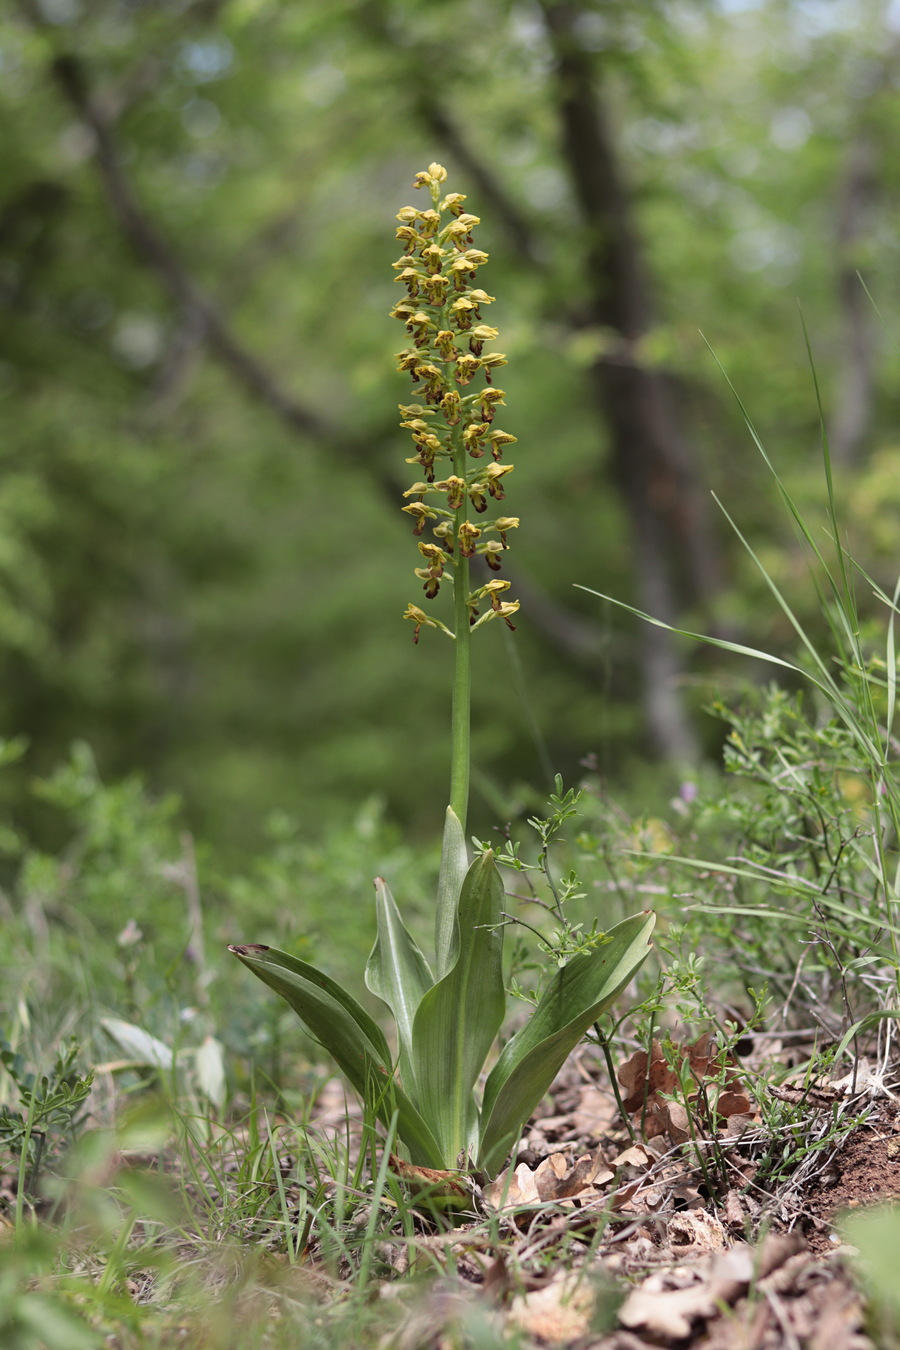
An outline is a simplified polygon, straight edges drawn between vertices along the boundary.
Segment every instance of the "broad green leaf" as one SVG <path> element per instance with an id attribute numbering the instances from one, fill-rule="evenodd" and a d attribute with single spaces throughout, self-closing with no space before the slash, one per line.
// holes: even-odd
<path id="1" fill-rule="evenodd" d="M 224 1104 L 226 1095 L 226 1079 L 224 1061 L 224 1049 L 222 1043 L 211 1035 L 207 1035 L 196 1053 L 195 1063 L 199 1088 L 217 1109 L 221 1109 Z"/>
<path id="2" fill-rule="evenodd" d="M 110 1036 L 136 1064 L 150 1066 L 169 1071 L 174 1063 L 174 1055 L 170 1047 L 140 1027 L 118 1018 L 103 1017 L 100 1023 Z"/>
<path id="3" fill-rule="evenodd" d="M 5 1299 L 4 1324 L 12 1332 L 12 1344 L 18 1345 L 39 1343 L 54 1350 L 64 1347 L 68 1350 L 95 1350 L 98 1343 L 97 1334 L 84 1323 L 77 1312 L 55 1298 L 29 1290 L 7 1303 Z M 18 1323 L 24 1333 L 19 1332 Z"/>
<path id="4" fill-rule="evenodd" d="M 346 990 L 315 967 L 280 950 L 255 944 L 229 947 L 230 951 L 259 978 L 288 1002 L 309 1031 L 333 1057 L 357 1094 L 372 1105 L 382 1122 L 388 1125 L 395 1109 L 399 1112 L 398 1133 L 409 1149 L 413 1161 L 426 1166 L 439 1166 L 441 1154 L 432 1133 L 405 1093 L 394 1083 L 391 1058 L 384 1034 L 371 1017 Z"/>
<path id="5" fill-rule="evenodd" d="M 435 921 L 435 974 L 437 979 L 443 978 L 453 967 L 458 948 L 458 914 L 460 894 L 468 868 L 468 859 L 463 828 L 455 812 L 448 806 L 445 819 L 440 870 L 438 882 Z"/>
<path id="6" fill-rule="evenodd" d="M 414 1018 L 423 994 L 433 985 L 432 976 L 424 957 L 405 926 L 389 889 L 381 878 L 375 878 L 377 937 L 366 967 L 365 978 L 367 987 L 390 1008 L 398 1028 L 401 1077 L 406 1091 L 415 1097 L 414 1076 L 409 1058 Z"/>
<path id="7" fill-rule="evenodd" d="M 473 1088 L 504 1017 L 505 993 L 502 975 L 502 932 L 500 928 L 503 887 L 490 850 L 469 867 L 459 898 L 459 950 L 453 969 L 424 995 L 415 1018 L 413 1033 L 413 1064 L 421 1109 L 440 1144 L 444 1167 L 455 1167 L 459 1153 L 468 1148 L 476 1116 Z"/>
<path id="8" fill-rule="evenodd" d="M 605 943 L 590 953 L 574 956 L 555 975 L 525 1027 L 507 1043 L 486 1082 L 478 1162 L 479 1169 L 490 1173 L 500 1166 L 522 1127 L 552 1083 L 562 1064 L 586 1031 L 620 993 L 648 955 L 656 915 L 642 911 L 610 929 Z"/>

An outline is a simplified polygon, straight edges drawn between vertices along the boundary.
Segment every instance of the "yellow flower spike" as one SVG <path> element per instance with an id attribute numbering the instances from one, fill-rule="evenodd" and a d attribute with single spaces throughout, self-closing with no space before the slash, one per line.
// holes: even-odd
<path id="1" fill-rule="evenodd" d="M 436 244 L 432 244 L 421 251 L 421 257 L 426 266 L 427 270 L 430 275 L 434 275 L 441 272 L 443 260 L 446 255 L 445 250 Z"/>
<path id="2" fill-rule="evenodd" d="M 463 432 L 463 442 L 471 458 L 481 458 L 484 453 L 483 439 L 489 430 L 489 423 L 470 423 Z"/>
<path id="3" fill-rule="evenodd" d="M 520 605 L 518 601 L 500 602 L 497 608 L 490 608 L 476 620 L 473 626 L 473 631 L 484 624 L 496 618 L 502 618 L 511 630 L 515 632 L 515 626 L 511 621 L 511 616 L 518 612 Z"/>
<path id="4" fill-rule="evenodd" d="M 499 535 L 504 548 L 508 547 L 506 537 L 507 530 L 518 528 L 520 522 L 518 517 L 498 517 L 484 527 L 484 532 L 497 532 Z"/>
<path id="5" fill-rule="evenodd" d="M 403 282 L 407 287 L 408 293 L 410 300 L 418 296 L 420 287 L 420 283 L 424 278 L 425 274 L 420 273 L 417 269 L 407 266 L 394 278 L 395 282 Z"/>
<path id="6" fill-rule="evenodd" d="M 454 638 L 453 632 L 441 622 L 432 618 L 416 605 L 409 603 L 402 618 L 411 620 L 415 625 L 413 642 L 418 644 L 420 628 L 425 626 L 437 629 L 444 632 L 449 638 Z"/>
<path id="7" fill-rule="evenodd" d="M 494 405 L 504 403 L 505 391 L 493 387 L 481 391 L 478 399 L 483 420 L 487 422 L 492 422 L 494 417 Z"/>
<path id="8" fill-rule="evenodd" d="M 420 465 L 425 471 L 425 477 L 428 483 L 434 483 L 434 460 L 436 455 L 442 451 L 441 444 L 434 435 L 416 437 L 416 442 L 419 446 L 419 452 L 414 456 L 406 459 L 406 463 Z"/>
<path id="9" fill-rule="evenodd" d="M 461 398 L 457 390 L 449 390 L 444 395 L 439 406 L 446 422 L 449 427 L 453 427 L 457 425 L 460 419 Z"/>
<path id="10" fill-rule="evenodd" d="M 444 296 L 451 283 L 450 278 L 442 273 L 435 273 L 431 275 L 426 274 L 421 284 L 421 291 L 430 302 L 439 306 L 443 303 Z"/>
<path id="11" fill-rule="evenodd" d="M 483 557 L 488 567 L 494 571 L 499 571 L 501 567 L 501 555 L 507 546 L 499 540 L 487 540 L 478 544 L 476 551 L 479 556 Z"/>
<path id="12" fill-rule="evenodd" d="M 441 240 L 449 241 L 455 244 L 459 249 L 472 244 L 472 229 L 480 223 L 479 217 L 463 214 L 456 219 L 450 222 L 440 233 Z"/>
<path id="13" fill-rule="evenodd" d="M 492 455 L 495 460 L 499 460 L 502 455 L 503 447 L 510 444 L 516 443 L 517 439 L 516 437 L 506 432 L 496 428 L 489 433 L 488 438 L 490 440 L 492 449 Z"/>
<path id="14" fill-rule="evenodd" d="M 458 510 L 462 505 L 466 488 L 465 479 L 455 475 L 451 475 L 446 479 L 433 485 L 435 490 L 446 492 L 448 505 L 452 510 Z"/>
<path id="15" fill-rule="evenodd" d="M 406 320 L 406 327 L 417 348 L 421 348 L 427 345 L 429 341 L 429 331 L 435 327 L 433 320 L 424 311 L 417 311 Z"/>
<path id="16" fill-rule="evenodd" d="M 444 197 L 437 208 L 441 212 L 449 209 L 454 216 L 461 214 L 462 209 L 462 204 L 466 199 L 465 194 L 455 193 L 451 193 Z"/>
<path id="17" fill-rule="evenodd" d="M 441 330 L 435 335 L 434 344 L 440 353 L 443 359 L 448 362 L 455 359 L 459 355 L 459 351 L 454 342 L 455 334 L 449 330 Z"/>
<path id="18" fill-rule="evenodd" d="M 435 575 L 442 575 L 448 557 L 438 545 L 419 540 L 418 547 L 419 551 L 429 564 Z"/>
<path id="19" fill-rule="evenodd" d="M 514 470 L 514 465 L 493 463 L 485 467 L 483 474 L 483 480 L 491 496 L 498 500 L 504 499 L 504 492 L 500 484 L 500 478 Z"/>
<path id="20" fill-rule="evenodd" d="M 419 234 L 411 225 L 400 225 L 395 232 L 395 238 L 399 241 L 403 242 L 405 246 L 404 251 L 407 255 L 411 254 L 416 245 L 422 242 Z"/>
<path id="21" fill-rule="evenodd" d="M 462 385 L 468 384 L 477 372 L 481 364 L 478 358 L 466 352 L 455 360 L 455 380 Z"/>
<path id="22" fill-rule="evenodd" d="M 469 351 L 477 357 L 481 357 L 485 341 L 492 340 L 498 336 L 499 329 L 482 324 L 470 331 L 469 336 Z"/>
<path id="23" fill-rule="evenodd" d="M 477 317 L 477 308 L 465 297 L 460 297 L 459 301 L 453 303 L 451 309 L 460 332 L 464 332 L 470 329 L 472 325 L 473 317 Z"/>
<path id="24" fill-rule="evenodd" d="M 435 209 L 430 209 L 419 213 L 419 226 L 422 234 L 429 237 L 434 235 L 440 224 L 440 215 Z"/>
<path id="25" fill-rule="evenodd" d="M 464 209 L 464 195 L 438 191 L 447 176 L 442 165 L 434 163 L 415 176 L 415 186 L 428 188 L 432 205 L 420 211 L 408 206 L 398 213 L 398 233 L 406 252 L 393 266 L 408 293 L 393 311 L 409 331 L 414 346 L 398 354 L 398 365 L 421 387 L 420 403 L 400 405 L 404 428 L 411 433 L 415 451 L 406 462 L 419 467 L 424 479 L 406 489 L 404 510 L 412 517 L 424 566 L 414 569 L 429 599 L 435 596 L 448 563 L 454 568 L 456 629 L 474 627 L 496 613 L 507 619 L 518 607 L 499 599 L 509 583 L 498 580 L 469 595 L 469 559 L 480 555 L 495 573 L 507 544 L 506 531 L 518 527 L 518 517 L 499 517 L 500 525 L 486 520 L 482 528 L 473 518 L 487 514 L 491 499 L 503 499 L 503 479 L 513 466 L 499 463 L 505 447 L 516 439 L 493 425 L 496 405 L 504 403 L 504 391 L 492 387 L 492 371 L 506 363 L 504 354 L 483 351 L 500 336 L 497 328 L 482 321 L 480 306 L 494 303 L 494 296 L 475 284 L 476 270 L 488 261 L 488 253 L 472 243 L 481 218 Z M 437 456 L 448 459 L 445 478 L 435 482 Z M 416 638 L 424 620 L 417 606 L 406 613 L 416 624 Z M 479 601 L 491 600 L 490 615 L 479 616 Z M 446 500 L 439 508 L 424 505 L 440 493 Z M 424 542 L 425 523 L 429 523 L 435 543 Z M 469 457 L 479 464 L 467 471 Z M 488 446 L 492 456 L 485 466 Z"/>
<path id="26" fill-rule="evenodd" d="M 440 583 L 439 579 L 430 569 L 422 568 L 415 568 L 414 573 L 418 579 L 423 582 L 423 589 L 427 599 L 434 599 L 440 591 Z"/>
<path id="27" fill-rule="evenodd" d="M 471 249 L 454 258 L 450 264 L 450 269 L 454 275 L 458 289 L 464 289 L 465 283 L 464 278 L 469 275 L 475 277 L 475 270 L 478 264 L 471 261 L 469 256 Z M 485 262 L 488 256 L 485 255 Z"/>
<path id="28" fill-rule="evenodd" d="M 472 594 L 478 599 L 485 597 L 489 599 L 491 604 L 494 609 L 499 609 L 500 603 L 499 596 L 511 587 L 511 582 L 504 579 L 492 579 Z"/>
<path id="29" fill-rule="evenodd" d="M 459 526 L 458 534 L 460 553 L 464 557 L 471 557 L 475 555 L 475 542 L 481 534 L 481 529 L 472 522 L 466 521 Z"/>
<path id="30" fill-rule="evenodd" d="M 413 516 L 415 521 L 414 531 L 414 535 L 421 535 L 424 531 L 426 520 L 432 520 L 437 519 L 436 513 L 421 502 L 415 502 L 402 507 L 401 510 Z"/>
<path id="31" fill-rule="evenodd" d="M 489 353 L 480 358 L 480 363 L 485 373 L 485 377 L 488 383 L 491 384 L 491 370 L 508 364 L 506 355 L 502 353 Z"/>

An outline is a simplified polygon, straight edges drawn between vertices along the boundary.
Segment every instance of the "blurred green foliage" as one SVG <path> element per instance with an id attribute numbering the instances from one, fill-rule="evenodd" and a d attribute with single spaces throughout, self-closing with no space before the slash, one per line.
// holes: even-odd
<path id="1" fill-rule="evenodd" d="M 515 503 L 525 522 L 516 563 L 543 606 L 523 604 L 515 667 L 503 634 L 490 632 L 476 658 L 475 759 L 482 775 L 474 825 L 483 829 L 588 755 L 620 781 L 648 748 L 635 698 L 635 630 L 571 588 L 574 580 L 629 599 L 633 572 L 626 518 L 608 472 L 606 435 L 584 376 L 610 335 L 578 319 L 586 258 L 563 153 L 559 98 L 540 4 L 375 0 L 297 5 L 281 0 L 143 4 L 122 0 L 27 0 L 0 22 L 0 729 L 30 744 L 5 793 L 15 817 L 52 847 L 65 842 L 59 813 L 25 791 L 30 778 L 50 774 L 76 737 L 89 743 L 110 780 L 140 768 L 155 788 L 183 795 L 191 825 L 235 851 L 258 842 L 274 808 L 287 810 L 309 841 L 338 813 L 345 824 L 377 792 L 390 816 L 433 831 L 446 798 L 447 653 L 437 639 L 412 650 L 399 614 L 415 593 L 413 540 L 398 505 L 406 441 L 394 414 L 406 385 L 392 373 L 393 213 L 409 198 L 412 173 L 437 156 L 483 219 L 489 284 L 509 359 L 506 422 L 519 439 Z M 848 353 L 840 270 L 859 266 L 883 310 L 896 310 L 897 81 L 888 19 L 876 5 L 577 2 L 576 33 L 593 60 L 654 281 L 656 316 L 638 356 L 671 374 L 700 479 L 724 493 L 778 575 L 797 583 L 800 609 L 817 605 L 728 393 L 697 331 L 701 329 L 747 399 L 788 481 L 810 499 L 817 427 L 795 297 L 801 297 L 822 377 L 837 404 Z M 849 468 L 859 558 L 884 572 L 894 562 L 897 358 L 868 313 L 873 389 L 865 445 Z M 721 626 L 772 646 L 787 640 L 722 529 L 726 566 L 713 609 Z M 838 225 L 852 146 L 869 154 L 861 229 L 843 239 Z M 264 390 L 224 355 L 196 293 L 269 383 Z M 687 655 L 686 701 L 700 709 L 716 677 L 709 655 Z M 106 178 L 93 118 L 109 132 L 115 164 Z M 546 613 L 584 640 L 566 648 Z"/>

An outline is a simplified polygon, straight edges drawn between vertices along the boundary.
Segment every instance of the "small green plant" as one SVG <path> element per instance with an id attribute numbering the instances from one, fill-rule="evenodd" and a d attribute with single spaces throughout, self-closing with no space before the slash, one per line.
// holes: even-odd
<path id="1" fill-rule="evenodd" d="M 34 1193 L 43 1167 L 56 1158 L 73 1141 L 80 1122 L 82 1107 L 91 1091 L 93 1072 L 81 1076 L 76 1067 L 79 1046 L 73 1041 L 58 1050 L 51 1071 L 38 1077 L 27 1068 L 24 1058 L 0 1036 L 0 1063 L 10 1083 L 16 1090 L 17 1102 L 13 1105 L 6 1101 L 0 1104 L 0 1145 L 17 1162 L 19 1174 L 18 1197 L 20 1210 L 26 1196 Z"/>
<path id="2" fill-rule="evenodd" d="M 771 995 L 782 997 L 781 1020 L 802 1007 L 834 1049 L 834 1063 L 852 1049 L 855 1081 L 865 1037 L 877 1053 L 882 1074 L 888 1061 L 900 986 L 900 786 L 896 731 L 898 663 L 895 632 L 900 580 L 890 592 L 863 571 L 843 539 L 823 411 L 819 403 L 826 496 L 825 549 L 779 475 L 742 404 L 745 423 L 784 504 L 815 581 L 829 643 L 818 642 L 731 516 L 721 509 L 761 575 L 796 640 L 798 655 L 790 659 L 723 639 L 684 632 L 608 596 L 602 596 L 648 622 L 739 655 L 753 657 L 787 671 L 805 690 L 792 696 L 773 685 L 741 713 L 716 704 L 714 711 L 730 725 L 725 754 L 726 768 L 751 787 L 733 792 L 713 810 L 737 840 L 724 860 L 672 853 L 665 866 L 690 869 L 701 878 L 705 893 L 690 909 L 692 920 L 702 922 L 705 947 L 718 942 L 741 957 L 732 963 L 740 982 L 765 980 Z M 864 618 L 856 591 L 861 578 L 885 620 Z"/>
<path id="3" fill-rule="evenodd" d="M 366 969 L 366 985 L 394 1014 L 398 1048 L 396 1063 L 381 1029 L 350 993 L 311 964 L 260 944 L 232 946 L 230 951 L 292 1006 L 308 1029 L 330 1052 L 354 1089 L 405 1148 L 412 1167 L 448 1171 L 462 1166 L 490 1176 L 498 1169 L 571 1050 L 623 989 L 647 956 L 655 917 L 647 911 L 631 917 L 560 959 L 528 1023 L 507 1041 L 489 1074 L 479 1104 L 474 1091 L 504 1020 L 506 1001 L 503 973 L 503 889 L 494 852 L 482 846 L 470 866 L 465 839 L 470 770 L 471 638 L 487 622 L 499 617 L 509 625 L 519 603 L 505 598 L 510 583 L 496 576 L 473 588 L 469 563 L 480 556 L 491 572 L 497 573 L 518 517 L 485 518 L 490 500 L 504 500 L 504 478 L 513 470 L 502 455 L 515 438 L 494 425 L 495 411 L 505 398 L 491 378 L 506 357 L 483 349 L 499 335 L 480 315 L 493 298 L 474 283 L 488 255 L 472 243 L 479 218 L 464 211 L 462 194 L 443 194 L 447 170 L 434 163 L 414 181 L 432 197 L 426 210 L 406 206 L 398 215 L 404 252 L 395 267 L 407 293 L 392 312 L 405 325 L 413 344 L 399 354 L 399 365 L 421 392 L 421 402 L 401 405 L 402 424 L 412 435 L 420 477 L 405 494 L 422 563 L 415 571 L 430 602 L 448 580 L 453 590 L 453 628 L 413 603 L 406 609 L 417 642 L 423 626 L 439 630 L 454 642 L 450 804 L 447 810 L 435 909 L 435 959 L 429 964 L 406 928 L 385 881 L 375 880 L 378 935 Z M 543 851 L 574 803 L 561 799 L 555 803 L 554 830 L 542 837 Z"/>

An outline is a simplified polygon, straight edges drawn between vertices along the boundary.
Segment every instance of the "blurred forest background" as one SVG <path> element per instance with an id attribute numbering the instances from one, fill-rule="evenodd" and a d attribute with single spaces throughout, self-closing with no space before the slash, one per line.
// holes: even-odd
<path id="1" fill-rule="evenodd" d="M 802 324 L 809 333 L 854 554 L 892 589 L 900 513 L 899 358 L 889 336 L 900 312 L 900 6 L 880 0 L 328 0 L 6 0 L 0 35 L 0 732 L 28 743 L 2 789 L 9 818 L 33 830 L 53 830 L 26 787 L 86 740 L 106 778 L 141 771 L 154 790 L 181 793 L 192 827 L 226 849 L 256 846 L 267 815 L 281 809 L 310 832 L 377 799 L 391 818 L 433 833 L 446 803 L 449 682 L 446 640 L 429 631 L 415 650 L 401 611 L 419 595 L 409 521 L 399 510 L 410 450 L 395 407 L 409 392 L 392 359 L 405 337 L 392 319 L 395 211 L 414 200 L 412 173 L 438 159 L 483 222 L 477 242 L 492 255 L 483 277 L 506 354 L 504 426 L 519 438 L 506 509 L 522 521 L 508 573 L 522 605 L 515 640 L 493 624 L 476 648 L 475 830 L 587 763 L 624 793 L 668 792 L 686 768 L 718 757 L 720 730 L 702 710 L 719 688 L 752 673 L 635 620 L 573 587 L 580 582 L 684 626 L 780 650 L 792 635 L 710 494 L 716 491 L 810 624 L 817 597 L 718 361 L 723 365 L 790 486 L 814 515 L 823 494 L 817 406 Z"/>

